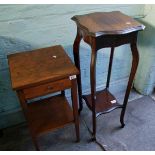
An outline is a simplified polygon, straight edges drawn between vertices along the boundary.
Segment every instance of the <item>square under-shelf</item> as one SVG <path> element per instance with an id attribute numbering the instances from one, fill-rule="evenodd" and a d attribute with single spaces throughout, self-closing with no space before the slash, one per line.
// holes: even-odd
<path id="1" fill-rule="evenodd" d="M 65 96 L 61 95 L 56 95 L 58 96 L 51 97 L 47 99 L 37 101 L 29 104 L 28 107 L 28 121 L 31 132 L 36 134 L 39 135 L 40 135 L 49 131 L 51 131 L 64 126 L 74 121 L 72 108 L 70 106 Z"/>
<path id="2" fill-rule="evenodd" d="M 96 92 L 95 103 L 96 117 L 100 115 L 101 114 L 107 113 L 117 108 L 122 108 L 122 105 L 118 103 L 116 99 L 108 90 L 109 89 L 103 89 L 105 90 L 98 91 Z M 89 109 L 92 110 L 92 105 L 91 94 L 87 95 L 83 95 L 83 99 L 85 100 L 87 105 L 88 105 Z"/>

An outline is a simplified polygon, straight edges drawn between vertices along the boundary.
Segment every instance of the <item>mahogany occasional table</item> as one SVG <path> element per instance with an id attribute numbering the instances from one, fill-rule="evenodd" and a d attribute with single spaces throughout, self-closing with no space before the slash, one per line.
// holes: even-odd
<path id="1" fill-rule="evenodd" d="M 17 91 L 18 96 L 26 118 L 27 120 L 31 135 L 34 143 L 37 150 L 40 150 L 37 142 L 37 136 L 64 126 L 70 123 L 75 123 L 77 141 L 79 141 L 79 123 L 78 112 L 77 89 L 77 85 L 76 76 L 79 72 L 61 46 L 57 46 L 49 47 L 35 50 L 13 54 L 8 56 L 10 71 L 11 76 L 12 88 Z M 70 107 L 64 93 L 64 90 L 70 88 L 71 88 L 72 103 L 73 109 Z M 38 99 L 38 101 L 32 101 L 31 99 L 53 93 L 58 91 L 62 91 L 59 94 L 45 99 Z"/>
<path id="2" fill-rule="evenodd" d="M 83 106 L 82 105 L 82 98 L 84 99 L 87 105 L 92 112 L 93 128 L 92 136 L 93 136 L 92 140 L 96 140 L 96 117 L 102 114 L 108 113 L 117 108 L 122 108 L 120 117 L 120 121 L 123 128 L 124 126 L 124 117 L 127 104 L 129 95 L 137 68 L 139 60 L 139 56 L 137 46 L 137 39 L 138 31 L 142 30 L 146 27 L 130 17 L 118 11 L 111 12 L 98 12 L 82 15 L 78 15 L 71 18 L 76 22 L 77 28 L 77 34 L 74 43 L 73 47 L 75 64 L 80 71 L 79 48 L 81 39 L 83 39 L 86 43 L 90 45 L 92 50 L 91 53 L 90 74 L 91 94 L 82 96 L 81 78 L 79 74 L 77 78 L 78 82 L 79 102 L 80 106 L 79 111 L 81 111 Z M 125 95 L 123 104 L 119 104 L 113 95 L 110 93 L 109 88 L 110 80 L 112 65 L 114 50 L 114 48 L 125 44 L 130 44 L 133 59 L 132 60 L 132 65 L 128 83 Z M 102 91 L 96 92 L 96 63 L 97 51 L 102 48 L 111 48 L 111 51 L 109 63 L 109 68 L 107 78 L 106 88 Z"/>

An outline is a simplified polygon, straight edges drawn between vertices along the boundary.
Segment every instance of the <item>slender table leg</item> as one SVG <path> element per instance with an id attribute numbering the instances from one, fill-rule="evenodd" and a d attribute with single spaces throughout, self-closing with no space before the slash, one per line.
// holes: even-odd
<path id="1" fill-rule="evenodd" d="M 97 58 L 96 44 L 94 40 L 93 39 L 92 48 L 91 58 L 90 69 L 90 75 L 91 89 L 91 93 L 92 109 L 92 114 L 93 130 L 93 140 L 96 140 L 96 107 L 95 103 L 96 97 L 96 56 Z"/>
<path id="2" fill-rule="evenodd" d="M 72 86 L 71 91 L 72 101 L 73 111 L 75 124 L 75 128 L 76 132 L 77 142 L 81 141 L 80 140 L 79 125 L 78 109 L 78 105 L 77 90 L 77 80 L 76 79 L 72 79 Z"/>
<path id="3" fill-rule="evenodd" d="M 124 121 L 124 117 L 125 113 L 128 100 L 131 88 L 132 88 L 133 78 L 134 80 L 135 75 L 138 65 L 139 59 L 139 55 L 136 43 L 131 43 L 130 45 L 132 53 L 132 57 L 133 57 L 131 70 L 128 83 L 125 96 L 123 104 L 123 107 L 121 112 L 120 121 L 123 128 L 125 126 Z"/>
<path id="4" fill-rule="evenodd" d="M 17 91 L 17 94 L 19 98 L 21 106 L 23 110 L 24 114 L 27 120 L 27 114 L 28 108 L 26 99 L 25 99 L 23 91 Z"/>
<path id="5" fill-rule="evenodd" d="M 77 34 L 74 42 L 73 49 L 74 58 L 75 64 L 78 69 L 80 72 L 79 76 L 78 74 L 77 76 L 78 88 L 79 102 L 79 112 L 81 112 L 83 108 L 82 97 L 82 91 L 81 76 L 80 63 L 79 50 L 80 44 L 82 37 L 81 37 L 79 32 L 77 30 Z"/>
<path id="6" fill-rule="evenodd" d="M 17 91 L 17 93 L 19 97 L 20 103 L 23 109 L 23 111 L 27 120 L 29 120 L 27 113 L 28 111 L 27 102 L 24 96 L 23 91 Z M 30 127 L 29 130 L 31 134 L 32 140 L 35 146 L 36 150 L 40 151 L 38 150 L 41 150 L 39 148 L 35 134 L 31 132 L 31 131 Z"/>
<path id="7" fill-rule="evenodd" d="M 32 132 L 31 134 L 32 140 L 34 144 L 36 150 L 39 151 L 40 151 L 39 146 L 37 142 L 37 137 L 33 136 Z"/>
<path id="8" fill-rule="evenodd" d="M 109 87 L 110 80 L 112 67 L 113 59 L 114 51 L 114 47 L 112 47 L 111 50 L 109 64 L 108 73 L 106 85 L 106 88 L 110 88 Z"/>
<path id="9" fill-rule="evenodd" d="M 63 89 L 61 92 L 61 95 L 65 96 L 65 91 Z"/>

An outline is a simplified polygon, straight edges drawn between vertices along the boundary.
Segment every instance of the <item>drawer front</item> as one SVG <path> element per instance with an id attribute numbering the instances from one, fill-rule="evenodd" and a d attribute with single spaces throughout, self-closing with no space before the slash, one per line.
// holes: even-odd
<path id="1" fill-rule="evenodd" d="M 41 96 L 46 95 L 50 93 L 52 93 L 63 90 L 69 88 L 71 88 L 71 81 L 68 79 L 62 79 L 64 80 L 60 80 L 53 82 L 51 82 L 37 86 L 32 87 L 24 89 L 23 91 L 26 99 L 30 99 Z"/>

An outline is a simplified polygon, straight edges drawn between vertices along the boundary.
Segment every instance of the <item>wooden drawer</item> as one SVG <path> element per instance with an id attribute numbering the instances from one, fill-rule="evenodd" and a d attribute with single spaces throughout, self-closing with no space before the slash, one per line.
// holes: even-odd
<path id="1" fill-rule="evenodd" d="M 69 88 L 71 88 L 71 81 L 68 79 L 62 79 L 64 80 L 60 80 L 52 82 L 46 83 L 41 85 L 28 88 L 24 89 L 23 91 L 26 99 L 30 99 L 41 96 L 46 95 L 50 93 L 51 93 L 63 90 Z"/>

